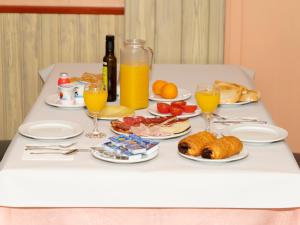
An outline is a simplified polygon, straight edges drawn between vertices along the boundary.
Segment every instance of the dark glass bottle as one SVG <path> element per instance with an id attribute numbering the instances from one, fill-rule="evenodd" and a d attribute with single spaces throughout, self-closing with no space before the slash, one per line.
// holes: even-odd
<path id="1" fill-rule="evenodd" d="M 103 76 L 103 80 L 106 84 L 106 85 L 108 92 L 108 96 L 107 100 L 108 102 L 112 102 L 116 100 L 117 96 L 117 60 L 115 56 L 114 55 L 114 36 L 112 35 L 106 35 L 106 50 L 105 55 L 103 59 L 103 70 L 102 72 Z"/>

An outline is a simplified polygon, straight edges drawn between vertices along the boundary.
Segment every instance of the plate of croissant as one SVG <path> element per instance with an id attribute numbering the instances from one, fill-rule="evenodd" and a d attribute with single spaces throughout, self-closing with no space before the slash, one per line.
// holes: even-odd
<path id="1" fill-rule="evenodd" d="M 249 152 L 243 149 L 243 144 L 237 137 L 233 136 L 222 136 L 221 138 L 217 138 L 214 134 L 206 131 L 202 131 L 188 136 L 179 141 L 178 146 L 178 153 L 183 157 L 193 160 L 204 162 L 230 162 L 240 160 L 246 158 Z"/>
<path id="2" fill-rule="evenodd" d="M 214 86 L 219 88 L 220 92 L 220 105 L 223 106 L 229 105 L 230 106 L 247 104 L 252 102 L 256 102 L 260 100 L 261 96 L 260 92 L 256 90 L 251 90 L 244 86 L 239 84 L 222 81 L 217 80 L 214 82 Z"/>

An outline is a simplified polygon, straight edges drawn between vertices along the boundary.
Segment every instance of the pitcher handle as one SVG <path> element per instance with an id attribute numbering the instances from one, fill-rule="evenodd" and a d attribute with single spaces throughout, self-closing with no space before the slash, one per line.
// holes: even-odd
<path id="1" fill-rule="evenodd" d="M 147 51 L 150 56 L 149 65 L 150 70 L 152 70 L 153 56 L 153 50 L 149 47 L 148 47 L 143 48 Z"/>

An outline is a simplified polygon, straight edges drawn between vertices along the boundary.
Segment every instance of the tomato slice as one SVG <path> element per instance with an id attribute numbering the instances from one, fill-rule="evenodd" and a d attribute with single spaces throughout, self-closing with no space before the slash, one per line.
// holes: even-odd
<path id="1" fill-rule="evenodd" d="M 187 113 L 192 113 L 196 111 L 197 107 L 196 105 L 185 105 L 183 109 L 184 112 Z"/>
<path id="2" fill-rule="evenodd" d="M 187 103 L 184 101 L 176 101 L 171 103 L 171 107 L 178 107 L 183 109 L 184 107 Z"/>
<path id="3" fill-rule="evenodd" d="M 171 105 L 170 112 L 173 116 L 178 116 L 182 114 L 183 113 L 183 109 L 180 107 L 175 106 L 174 108 L 174 106 L 172 107 Z"/>
<path id="4" fill-rule="evenodd" d="M 159 113 L 166 114 L 170 113 L 170 105 L 166 103 L 157 103 L 157 110 Z"/>

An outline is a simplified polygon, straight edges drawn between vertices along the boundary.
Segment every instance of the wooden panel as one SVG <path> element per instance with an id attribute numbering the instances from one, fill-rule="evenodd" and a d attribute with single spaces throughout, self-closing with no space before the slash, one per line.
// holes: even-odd
<path id="1" fill-rule="evenodd" d="M 155 62 L 164 63 L 181 63 L 181 37 L 182 31 L 181 33 L 182 20 L 181 22 L 182 16 L 182 0 L 157 0 L 156 3 L 156 28 L 155 35 L 156 33 L 155 40 Z"/>
<path id="2" fill-rule="evenodd" d="M 4 67 L 5 64 L 3 63 L 4 53 L 3 48 L 4 50 L 4 42 L 2 41 L 0 41 L 0 50 L 1 48 L 0 57 L 0 103 L 0 139 L 3 138 L 4 138 L 5 132 L 4 130 L 6 126 L 5 123 L 5 116 L 4 118 L 6 100 L 5 95 L 5 89 L 4 89 L 6 85 L 5 84 Z M 4 31 L 4 26 L 3 15 L 0 15 L 0 40 L 4 40 L 4 34 L 3 29 Z"/>
<path id="3" fill-rule="evenodd" d="M 115 56 L 117 57 L 117 61 L 119 64 L 120 56 L 120 49 L 122 48 L 124 40 L 125 40 L 125 27 L 124 22 L 125 24 L 124 16 L 115 16 L 115 50 Z"/>
<path id="4" fill-rule="evenodd" d="M 51 15 L 46 14 L 41 16 L 41 52 L 42 50 L 40 61 L 40 68 L 44 68 L 52 64 L 60 62 L 60 46 L 61 48 L 60 41 L 60 19 L 59 15 L 51 14 L 53 15 Z"/>
<path id="5" fill-rule="evenodd" d="M 21 0 L 1 0 L 0 6 L 10 5 L 23 6 L 23 5 L 28 6 L 76 6 L 83 7 L 87 6 L 92 7 L 123 7 L 124 5 L 124 0 L 83 0 L 85 1 L 79 0 L 25 0 L 27 1 Z"/>
<path id="6" fill-rule="evenodd" d="M 5 133 L 4 138 L 8 138 L 14 135 L 16 129 L 22 121 L 23 117 L 23 113 L 22 106 L 23 102 L 22 93 L 23 86 L 22 85 L 22 55 L 23 57 L 22 48 L 22 36 L 20 31 L 21 25 L 21 18 L 19 14 L 3 14 L 3 19 L 4 27 L 2 35 L 5 49 L 3 57 L 3 65 L 4 63 L 3 73 L 5 77 L 5 82 L 4 95 L 6 99 L 5 104 L 5 110 L 6 110 L 4 114 L 6 122 L 4 129 Z"/>
<path id="7" fill-rule="evenodd" d="M 22 21 L 22 25 L 21 30 L 23 41 L 22 40 L 23 45 L 22 70 L 22 88 L 23 86 L 22 92 L 23 100 L 22 98 L 23 108 L 23 114 L 27 114 L 35 100 L 39 94 L 39 78 L 38 74 L 39 66 L 39 62 L 41 54 L 41 28 L 40 30 L 41 23 L 40 16 L 35 14 L 36 15 L 26 14 L 22 14 L 21 17 Z"/>
<path id="8" fill-rule="evenodd" d="M 60 58 L 61 62 L 67 62 L 65 63 L 75 62 L 79 62 L 79 57 L 80 59 L 79 52 L 80 45 L 79 36 L 79 15 L 60 15 L 60 42 L 59 42 L 61 46 L 59 49 L 60 53 Z"/>
<path id="9" fill-rule="evenodd" d="M 224 30 L 225 12 L 224 7 L 225 9 L 225 0 L 210 0 L 209 21 L 209 38 L 208 59 L 208 63 L 213 64 L 218 64 L 223 63 L 224 50 L 223 45 L 224 47 Z"/>
<path id="10" fill-rule="evenodd" d="M 182 63 L 199 63 L 203 64 L 208 63 L 208 59 L 209 31 L 209 4 L 210 0 L 190 0 L 188 1 L 183 1 L 183 19 L 182 34 L 183 38 L 182 45 Z"/>
<path id="11" fill-rule="evenodd" d="M 99 32 L 99 26 L 97 18 L 97 16 L 85 15 L 80 15 L 79 18 L 79 31 L 81 35 L 79 37 L 80 45 L 78 46 L 87 46 L 84 48 L 80 48 L 80 62 L 90 62 L 96 59 L 100 58 L 99 52 L 100 48 L 99 37 L 98 38 Z"/>
<path id="12" fill-rule="evenodd" d="M 155 51 L 154 46 L 155 48 L 155 4 L 155 0 L 126 0 L 125 23 L 125 35 L 126 39 L 132 39 L 134 38 L 143 39 L 146 41 L 146 45 L 150 47 Z"/>
<path id="13" fill-rule="evenodd" d="M 99 14 L 103 15 L 108 14 L 123 15 L 124 13 L 124 9 L 123 7 L 119 8 L 105 7 L 91 7 L 81 6 L 77 7 L 55 6 L 14 6 L 11 5 L 7 6 L 1 6 L 0 9 L 0 13 L 44 13 L 51 14 L 51 13 L 55 14 L 59 13 L 60 14 Z"/>

